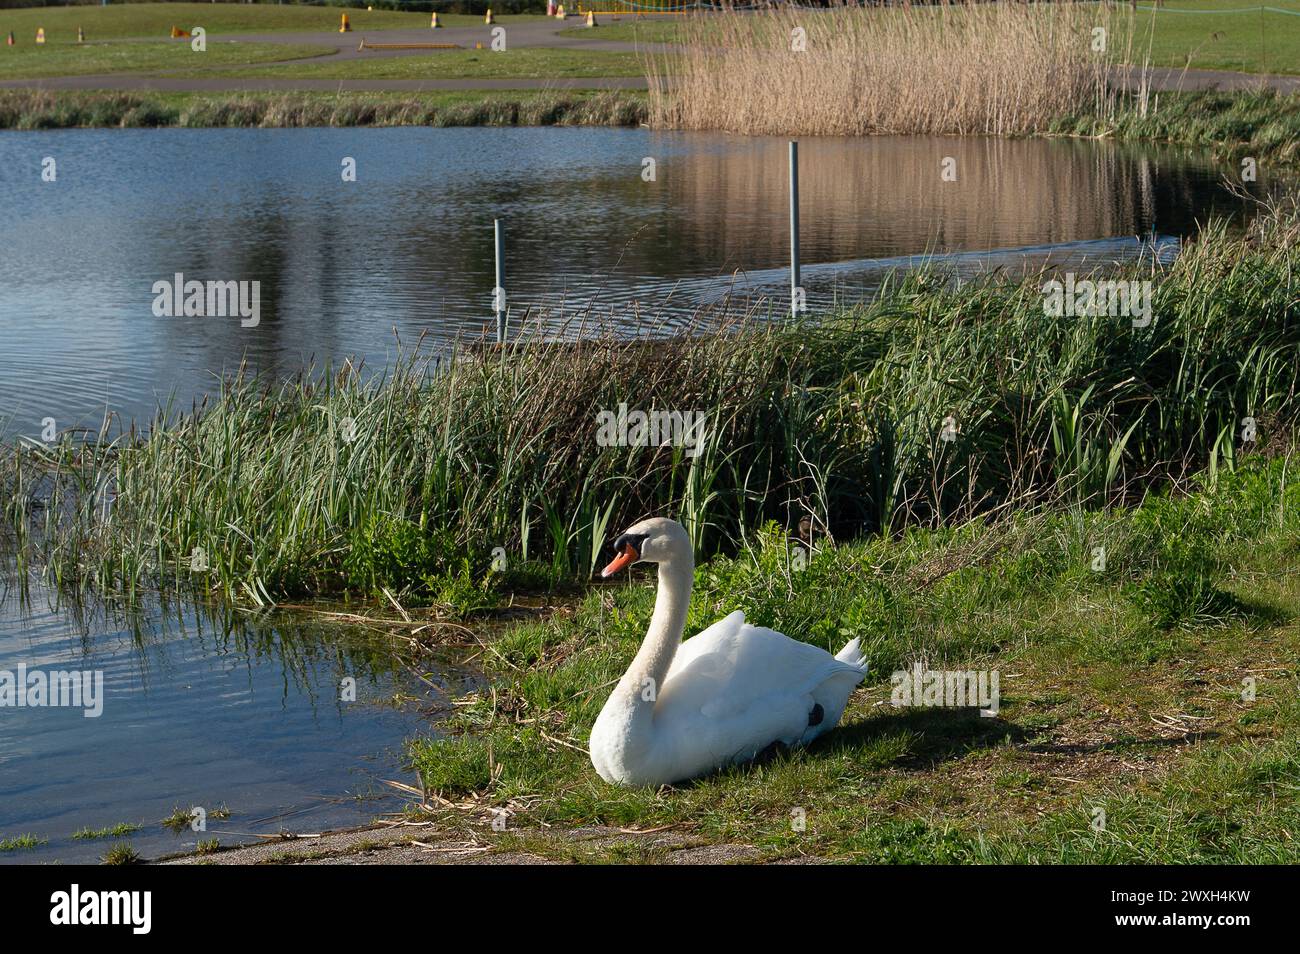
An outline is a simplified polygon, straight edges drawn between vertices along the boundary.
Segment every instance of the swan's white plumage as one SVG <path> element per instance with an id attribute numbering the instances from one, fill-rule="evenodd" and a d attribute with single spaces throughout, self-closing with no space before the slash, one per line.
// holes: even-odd
<path id="1" fill-rule="evenodd" d="M 746 624 L 742 611 L 734 612 L 683 643 L 680 639 L 692 581 L 681 553 L 675 553 L 676 571 L 670 565 L 673 548 L 686 545 L 684 532 L 675 522 L 659 519 L 638 524 L 629 533 L 650 529 L 660 531 L 660 537 L 647 538 L 646 548 L 662 548 L 659 604 L 640 654 L 603 708 L 591 735 L 591 760 L 604 779 L 627 784 L 659 784 L 691 778 L 725 765 L 750 759 L 776 741 L 792 746 L 806 744 L 838 723 L 852 691 L 864 677 L 867 669 L 854 639 L 837 656 L 769 629 Z M 823 711 L 816 725 L 808 724 L 817 706 Z M 654 685 L 657 689 L 647 701 L 643 686 Z"/>

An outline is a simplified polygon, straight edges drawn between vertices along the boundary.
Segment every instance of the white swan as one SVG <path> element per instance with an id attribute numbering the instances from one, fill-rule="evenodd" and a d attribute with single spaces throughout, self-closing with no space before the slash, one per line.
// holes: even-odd
<path id="1" fill-rule="evenodd" d="M 679 522 L 657 517 L 635 525 L 615 541 L 616 558 L 601 572 L 604 578 L 636 562 L 657 562 L 659 579 L 655 606 L 647 635 L 631 665 L 609 697 L 593 727 L 590 739 L 591 762 L 605 781 L 628 785 L 658 785 L 692 778 L 728 764 L 749 760 L 775 742 L 802 746 L 837 724 L 852 692 L 867 672 L 856 638 L 835 655 L 771 630 L 746 624 L 740 610 L 681 643 L 693 583 L 694 561 L 690 540 Z"/>

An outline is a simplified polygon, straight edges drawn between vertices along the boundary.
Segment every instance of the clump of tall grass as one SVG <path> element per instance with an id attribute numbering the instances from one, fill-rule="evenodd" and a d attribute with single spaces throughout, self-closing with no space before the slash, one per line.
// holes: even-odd
<path id="1" fill-rule="evenodd" d="M 525 331 L 510 349 L 464 348 L 451 357 L 413 353 L 379 375 L 348 367 L 275 385 L 239 375 L 194 413 L 158 421 L 148 431 L 49 446 L 22 444 L 0 459 L 4 526 L 24 568 L 41 568 L 55 583 L 117 594 L 179 578 L 243 601 L 265 603 L 293 594 L 473 587 L 486 578 L 498 547 L 509 565 L 547 563 L 552 578 L 588 576 L 612 532 L 648 513 L 670 513 L 686 522 L 701 553 L 729 549 L 769 520 L 843 538 L 919 524 L 939 527 L 1004 509 L 1057 501 L 1094 506 L 1203 469 L 1230 470 L 1240 452 L 1291 439 L 1300 380 L 1300 221 L 1294 208 L 1263 217 L 1248 236 L 1210 226 L 1172 264 L 1130 263 L 1114 276 L 1153 282 L 1152 321 L 1141 328 L 1122 316 L 1051 317 L 1038 279 L 987 278 L 958 286 L 932 271 L 892 280 L 872 303 L 797 324 L 744 320 L 695 337 L 605 337 L 573 345 Z M 604 447 L 599 414 L 620 408 L 705 413 L 707 424 L 700 444 Z M 1253 418 L 1256 443 L 1242 443 L 1243 418 Z"/>
<path id="2" fill-rule="evenodd" d="M 1110 56 L 1094 50 L 1094 28 L 1105 28 L 1114 14 L 1102 6 L 1068 4 L 944 3 L 884 7 L 834 6 L 821 11 L 781 4 L 753 12 L 730 11 L 685 19 L 681 27 L 686 51 L 649 57 L 650 115 L 654 125 L 694 129 L 724 129 L 740 133 L 855 135 L 878 133 L 1022 134 L 1040 131 L 1054 118 L 1065 115 L 1109 112 L 1112 94 L 1107 80 Z"/>
<path id="3" fill-rule="evenodd" d="M 645 98 L 630 93 L 604 92 L 591 94 L 551 92 L 504 97 L 485 94 L 481 100 L 450 101 L 438 96 L 398 96 L 383 94 L 242 93 L 214 94 L 183 100 L 144 93 L 17 89 L 0 91 L 0 129 L 44 129 L 90 127 L 293 127 L 541 125 L 634 125 L 645 120 Z"/>

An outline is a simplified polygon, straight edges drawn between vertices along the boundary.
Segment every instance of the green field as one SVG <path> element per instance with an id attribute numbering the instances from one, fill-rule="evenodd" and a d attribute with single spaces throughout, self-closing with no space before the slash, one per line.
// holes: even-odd
<path id="1" fill-rule="evenodd" d="M 238 43 L 209 38 L 204 52 L 193 51 L 188 40 L 172 40 L 90 43 L 85 44 L 53 43 L 42 46 L 0 48 L 0 78 L 6 79 L 105 74 L 118 72 L 151 73 L 166 70 L 184 70 L 188 73 L 199 74 L 214 68 L 287 60 L 333 54 L 332 48 L 307 45 L 267 43 Z"/>
<path id="2" fill-rule="evenodd" d="M 44 27 L 48 41 L 74 39 L 79 26 L 84 29 L 88 40 L 169 36 L 172 25 L 187 29 L 195 25 L 205 27 L 209 37 L 220 33 L 305 32 L 337 30 L 342 12 L 347 13 L 354 32 L 429 27 L 428 13 L 411 13 L 272 4 L 198 3 L 168 3 L 11 9 L 0 10 L 0 35 L 13 31 L 21 44 L 33 43 L 37 27 Z M 481 16 L 449 15 L 440 18 L 446 26 L 482 24 Z M 501 22 L 542 19 L 535 16 L 501 16 Z"/>

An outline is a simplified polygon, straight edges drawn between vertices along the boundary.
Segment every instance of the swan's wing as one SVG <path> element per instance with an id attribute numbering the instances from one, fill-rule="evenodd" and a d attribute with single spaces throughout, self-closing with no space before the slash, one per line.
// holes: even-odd
<path id="1" fill-rule="evenodd" d="M 683 669 L 700 656 L 714 652 L 730 644 L 735 638 L 741 627 L 745 625 L 744 612 L 737 610 L 681 643 L 676 652 L 665 681 L 670 680 L 674 673 Z"/>
<path id="2" fill-rule="evenodd" d="M 793 639 L 773 630 L 744 623 L 743 613 L 736 611 L 681 645 L 667 676 L 656 710 L 679 715 L 699 715 L 715 723 L 770 708 L 783 707 L 807 697 L 811 708 L 811 692 L 833 674 L 844 672 L 862 672 L 819 648 Z"/>

